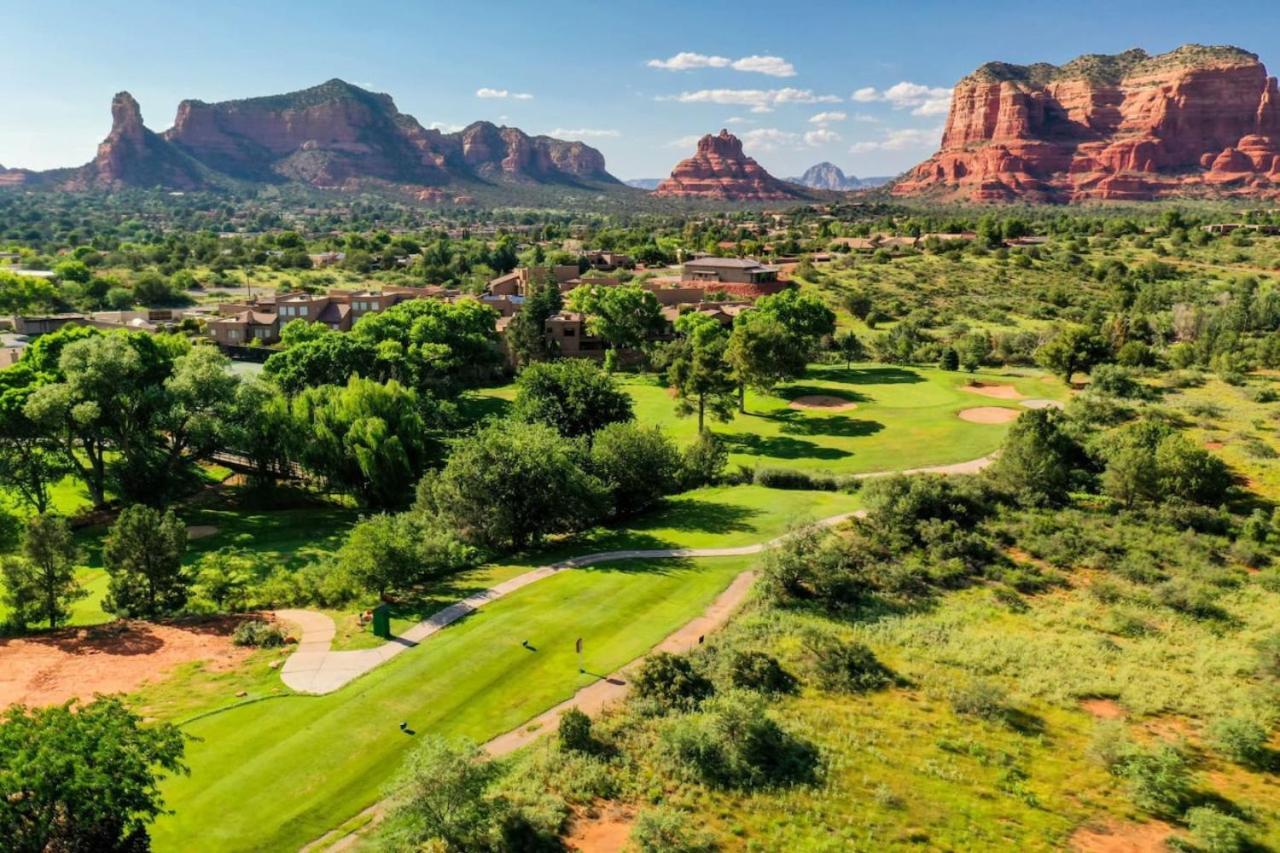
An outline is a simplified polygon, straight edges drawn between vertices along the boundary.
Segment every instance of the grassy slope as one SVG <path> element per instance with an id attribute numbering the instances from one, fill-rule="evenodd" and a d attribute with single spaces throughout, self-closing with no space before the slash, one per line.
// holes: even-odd
<path id="1" fill-rule="evenodd" d="M 191 723 L 186 731 L 201 739 L 188 746 L 192 775 L 165 783 L 168 805 L 178 813 L 156 824 L 156 849 L 283 849 L 313 839 L 375 800 L 412 741 L 397 729 L 407 719 L 417 731 L 458 733 L 482 740 L 508 730 L 565 698 L 591 679 L 578 675 L 572 651 L 574 638 L 585 638 L 588 670 L 605 673 L 642 654 L 662 637 L 699 613 L 750 560 L 728 559 L 609 564 L 555 576 L 496 603 L 330 697 L 287 697 L 241 707 Z M 621 547 L 739 545 L 776 537 L 792 520 L 833 515 L 856 507 L 856 497 L 827 493 L 778 493 L 755 487 L 704 490 L 676 501 L 668 510 L 625 531 L 602 531 L 561 551 L 604 550 Z M 170 717 L 198 710 L 156 687 L 149 701 Z M 273 689 L 271 678 L 260 682 L 226 680 L 225 684 L 260 696 Z M 540 651 L 533 655 L 519 647 L 526 638 Z M 555 556 L 550 551 L 529 562 L 535 564 Z"/>

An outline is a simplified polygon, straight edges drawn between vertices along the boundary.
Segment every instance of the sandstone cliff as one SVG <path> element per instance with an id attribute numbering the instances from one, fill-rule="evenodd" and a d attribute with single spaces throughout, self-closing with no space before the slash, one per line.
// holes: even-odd
<path id="1" fill-rule="evenodd" d="M 118 94 L 112 104 L 113 127 L 92 161 L 79 169 L 44 172 L 0 169 L 0 184 L 80 190 L 140 187 L 184 190 L 249 183 L 300 183 L 323 189 L 396 189 L 428 202 L 453 197 L 439 187 L 498 183 L 622 185 L 606 171 L 603 154 L 583 143 L 529 135 L 518 129 L 478 122 L 455 134 L 422 127 L 414 117 L 400 113 L 389 95 L 370 92 L 339 80 L 289 94 L 217 103 L 187 100 L 180 103 L 173 127 L 160 135 L 144 127 L 138 104 L 127 92 Z"/>
<path id="2" fill-rule="evenodd" d="M 806 197 L 804 189 L 773 177 L 754 160 L 744 154 L 741 141 L 726 130 L 722 130 L 719 135 L 707 134 L 698 141 L 695 155 L 678 163 L 669 177 L 659 184 L 652 194 L 659 197 L 700 198 L 739 201 L 780 200 Z"/>
<path id="3" fill-rule="evenodd" d="M 1280 106 L 1276 78 L 1270 77 L 1256 56 L 1236 48 L 1188 45 L 1155 58 L 1138 49 L 1113 56 L 1088 55 L 1062 66 L 989 63 L 956 85 L 940 151 L 896 182 L 893 193 L 984 201 L 1023 199 L 1042 201 L 1145 200 L 1177 195 L 1270 196 L 1280 194 Z"/>

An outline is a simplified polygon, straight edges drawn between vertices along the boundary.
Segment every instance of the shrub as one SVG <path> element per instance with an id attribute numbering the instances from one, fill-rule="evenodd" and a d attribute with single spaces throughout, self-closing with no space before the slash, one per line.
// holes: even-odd
<path id="1" fill-rule="evenodd" d="M 681 459 L 676 447 L 661 429 L 655 426 L 645 427 L 628 422 L 610 424 L 600 429 L 593 437 L 588 466 L 591 472 L 605 484 L 611 494 L 614 514 L 624 518 L 652 508 L 667 495 L 678 491 L 681 472 Z"/>
<path id="2" fill-rule="evenodd" d="M 663 741 L 681 771 L 690 773 L 702 782 L 719 787 L 744 789 L 782 784 L 813 781 L 819 754 L 814 746 L 791 735 L 765 714 L 763 699 L 756 694 L 736 693 L 709 699 L 700 712 L 675 718 L 663 732 Z"/>
<path id="3" fill-rule="evenodd" d="M 591 720 L 589 716 L 577 708 L 570 708 L 560 717 L 558 729 L 558 740 L 562 749 L 579 752 L 589 752 L 594 749 L 595 743 L 591 731 Z"/>
<path id="4" fill-rule="evenodd" d="M 867 646 L 856 642 L 844 642 L 821 635 L 814 635 L 808 639 L 807 644 L 815 659 L 815 669 L 819 685 L 824 689 L 837 692 L 858 693 L 880 689 L 891 682 L 892 672 L 881 663 Z"/>
<path id="5" fill-rule="evenodd" d="M 949 700 L 956 713 L 992 720 L 1002 717 L 1007 711 L 1007 694 L 1000 686 L 984 680 L 975 680 L 951 690 Z"/>
<path id="6" fill-rule="evenodd" d="M 681 455 L 682 482 L 685 488 L 689 489 L 716 484 L 723 475 L 728 459 L 728 454 L 722 443 L 711 433 L 703 433 L 685 448 Z"/>
<path id="7" fill-rule="evenodd" d="M 776 468 L 761 468 L 754 471 L 753 484 L 769 488 L 789 490 L 840 491 L 855 491 L 861 483 L 854 476 L 839 476 L 826 473 L 812 473 L 792 469 Z"/>
<path id="8" fill-rule="evenodd" d="M 649 700 L 665 710 L 692 707 L 711 694 L 713 690 L 711 682 L 695 669 L 691 661 L 686 657 L 662 652 L 647 657 L 633 681 L 635 694 L 642 699 Z"/>
<path id="9" fill-rule="evenodd" d="M 1209 729 L 1210 741 L 1216 750 L 1231 760 L 1247 767 L 1264 768 L 1271 757 L 1267 747 L 1269 736 L 1267 730 L 1255 720 L 1239 717 L 1230 717 L 1214 722 Z"/>
<path id="10" fill-rule="evenodd" d="M 1244 824 L 1239 818 L 1226 814 L 1211 806 L 1200 806 L 1188 810 L 1184 818 L 1199 849 L 1212 853 L 1234 853 L 1247 849 L 1247 839 Z"/>
<path id="11" fill-rule="evenodd" d="M 729 663 L 729 680 L 734 687 L 766 693 L 790 693 L 796 688 L 796 679 L 783 668 L 777 659 L 763 652 L 755 651 L 733 651 Z"/>
<path id="12" fill-rule="evenodd" d="M 238 646 L 266 648 L 274 648 L 283 645 L 285 641 L 285 635 L 278 625 L 255 619 L 243 622 L 236 628 L 233 634 L 233 643 Z"/>
<path id="13" fill-rule="evenodd" d="M 710 853 L 717 848 L 710 834 L 696 826 L 692 818 L 686 813 L 667 807 L 660 807 L 639 813 L 629 837 L 640 853 Z"/>
<path id="14" fill-rule="evenodd" d="M 1151 750 L 1135 749 L 1129 751 L 1116 766 L 1117 774 L 1127 781 L 1131 798 L 1136 806 L 1156 816 L 1174 818 L 1181 814 L 1192 794 L 1192 775 L 1187 756 L 1177 747 L 1167 744 Z"/>

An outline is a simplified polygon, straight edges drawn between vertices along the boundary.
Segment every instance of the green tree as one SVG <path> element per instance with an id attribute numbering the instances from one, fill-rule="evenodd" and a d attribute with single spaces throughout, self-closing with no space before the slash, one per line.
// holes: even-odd
<path id="1" fill-rule="evenodd" d="M 558 362 L 532 364 L 524 369 L 516 379 L 517 393 L 513 409 L 514 418 L 530 423 L 541 423 L 554 427 L 561 435 L 572 438 L 591 435 L 608 424 L 630 420 L 633 416 L 631 399 L 618 385 L 615 379 L 592 362 L 584 359 L 567 359 Z"/>
<path id="2" fill-rule="evenodd" d="M 341 335 L 325 335 L 293 345 L 268 357 L 264 365 L 263 374 L 274 380 L 288 394 L 296 394 L 308 388 L 324 385 L 343 385 L 353 376 L 366 377 L 375 374 L 379 351 L 371 341 L 349 334 Z"/>
<path id="3" fill-rule="evenodd" d="M 960 342 L 958 346 L 959 366 L 967 372 L 972 373 L 979 369 L 990 355 L 991 351 L 991 341 L 986 332 L 978 331 L 966 335 Z"/>
<path id="4" fill-rule="evenodd" d="M 9 558 L 3 566 L 5 582 L 1 593 L 11 612 L 11 619 L 23 626 L 36 619 L 47 621 L 51 630 L 69 615 L 69 605 L 88 594 L 75 577 L 79 551 L 66 518 L 51 514 L 38 514 L 29 519 L 22 538 L 21 557 Z"/>
<path id="5" fill-rule="evenodd" d="M 1012 425 L 993 471 L 996 480 L 1015 495 L 1021 503 L 1033 506 L 1060 505 L 1068 499 L 1074 471 L 1085 463 L 1083 450 L 1067 432 L 1062 414 L 1054 409 L 1026 410 Z"/>
<path id="6" fill-rule="evenodd" d="M 635 285 L 610 286 L 586 284 L 578 287 L 569 293 L 567 304 L 572 310 L 581 312 L 586 316 L 588 330 L 618 350 L 638 350 L 654 335 L 658 334 L 665 327 L 660 304 L 653 293 Z"/>
<path id="7" fill-rule="evenodd" d="M 563 305 L 562 295 L 555 281 L 544 279 L 535 282 L 520 311 L 513 316 L 508 324 L 504 338 L 513 362 L 517 368 L 523 368 L 533 363 L 553 359 L 558 353 L 555 342 L 547 338 L 546 321 L 559 312 Z"/>
<path id="8" fill-rule="evenodd" d="M 434 456 L 436 447 L 427 430 L 417 393 L 394 381 L 382 383 L 353 376 L 344 386 L 327 385 L 308 389 L 293 400 L 293 419 L 308 437 L 300 451 L 300 463 L 323 479 L 331 489 L 353 494 L 364 506 L 386 508 L 402 506 L 409 501 L 413 487 Z"/>
<path id="9" fill-rule="evenodd" d="M 699 434 L 705 431 L 705 417 L 708 412 L 718 420 L 727 421 L 732 418 L 736 402 L 736 384 L 732 370 L 725 357 L 729 336 L 718 321 L 700 312 L 682 315 L 676 322 L 676 330 L 682 336 L 669 345 L 665 354 L 668 365 L 665 378 L 677 393 L 677 415 L 684 416 L 697 413 Z"/>
<path id="10" fill-rule="evenodd" d="M 329 326 L 321 322 L 312 322 L 302 318 L 295 318 L 286 323 L 280 330 L 280 345 L 285 349 L 321 338 L 333 333 Z"/>
<path id="11" fill-rule="evenodd" d="M 753 310 L 761 314 L 775 317 L 792 333 L 803 339 L 810 351 L 816 349 L 823 338 L 835 333 L 835 314 L 817 295 L 794 288 L 788 289 L 758 299 Z"/>
<path id="12" fill-rule="evenodd" d="M 187 601 L 190 581 L 183 569 L 182 561 L 187 542 L 186 526 L 170 510 L 163 513 L 152 507 L 136 504 L 125 508 L 110 529 L 103 543 L 103 562 L 109 576 L 108 591 L 102 607 L 109 612 L 120 616 L 154 618 L 180 610 Z"/>
<path id="13" fill-rule="evenodd" d="M 658 426 L 645 427 L 632 423 L 615 423 L 602 428 L 592 439 L 588 469 L 605 484 L 611 494 L 614 514 L 621 517 L 628 517 L 652 508 L 664 497 L 678 490 L 681 471 L 680 455 L 675 445 Z"/>
<path id="14" fill-rule="evenodd" d="M 406 590 L 432 579 L 450 575 L 474 563 L 475 552 L 449 532 L 426 523 L 417 513 L 387 514 L 383 513 L 365 519 L 352 528 L 338 555 L 339 564 L 364 590 L 381 595 L 393 590 Z"/>
<path id="15" fill-rule="evenodd" d="M 71 470 L 54 437 L 26 414 L 25 405 L 41 380 L 26 361 L 0 372 L 0 482 L 12 490 L 19 499 L 39 513 L 49 510 L 52 487 Z"/>
<path id="16" fill-rule="evenodd" d="M 580 467 L 574 445 L 545 424 L 494 424 L 458 442 L 441 473 L 427 477 L 419 491 L 425 510 L 438 514 L 471 541 L 488 546 L 522 548 L 548 534 L 575 531 L 594 523 L 608 509 L 607 487 Z"/>
<path id="17" fill-rule="evenodd" d="M 105 696 L 81 707 L 73 703 L 40 709 L 12 705 L 0 719 L 0 837 L 13 853 L 46 853 L 50 851 L 141 851 L 150 849 L 148 826 L 164 810 L 158 784 L 166 773 L 185 772 L 183 733 L 170 723 L 144 727 L 139 717 L 127 709 L 120 699 Z"/>
<path id="18" fill-rule="evenodd" d="M 725 357 L 738 388 L 738 411 L 746 412 L 745 393 L 748 386 L 766 393 L 780 382 L 803 376 L 811 351 L 810 341 L 804 336 L 794 332 L 775 314 L 758 311 L 743 312 L 736 320 L 725 349 Z"/>
<path id="19" fill-rule="evenodd" d="M 58 288 L 47 279 L 15 274 L 0 269 L 0 314 L 23 314 L 50 310 L 60 302 Z"/>
<path id="20" fill-rule="evenodd" d="M 960 358 L 955 348 L 950 346 L 943 348 L 939 363 L 940 369 L 948 371 L 955 371 L 959 369 L 960 365 Z"/>
<path id="21" fill-rule="evenodd" d="M 866 356 L 865 346 L 861 339 L 851 330 L 847 330 L 836 335 L 833 342 L 835 350 L 846 362 L 846 370 L 850 370 L 853 362 L 863 360 Z"/>
<path id="22" fill-rule="evenodd" d="M 290 474 L 290 462 L 299 456 L 298 446 L 301 433 L 294 419 L 288 400 L 277 386 L 270 382 L 259 379 L 250 379 L 241 383 L 236 389 L 225 431 L 225 446 L 231 451 L 245 457 L 253 467 L 253 479 L 259 486 Z"/>
<path id="23" fill-rule="evenodd" d="M 498 804 L 486 796 L 499 774 L 499 766 L 486 760 L 481 748 L 467 740 L 428 736 L 420 746 L 409 755 L 397 785 L 402 796 L 384 831 L 396 849 L 421 849 L 425 842 L 436 840 L 444 843 L 449 850 L 467 851 L 491 849 L 500 812 Z"/>
<path id="24" fill-rule="evenodd" d="M 1036 350 L 1035 357 L 1037 363 L 1061 377 L 1068 384 L 1076 372 L 1087 372 L 1096 364 L 1105 358 L 1107 348 L 1101 338 L 1092 330 L 1082 326 L 1068 326 Z"/>

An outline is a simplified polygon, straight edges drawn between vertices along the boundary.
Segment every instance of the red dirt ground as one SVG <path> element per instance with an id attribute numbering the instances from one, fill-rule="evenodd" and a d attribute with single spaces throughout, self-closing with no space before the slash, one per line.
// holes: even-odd
<path id="1" fill-rule="evenodd" d="M 1169 849 L 1166 843 L 1173 833 L 1173 826 L 1159 821 L 1138 824 L 1113 821 L 1101 825 L 1080 827 L 1069 839 L 1069 849 L 1078 853 L 1161 853 Z"/>
<path id="2" fill-rule="evenodd" d="M 1115 700 L 1103 698 L 1091 698 L 1080 701 L 1081 709 L 1096 718 L 1109 720 L 1122 719 L 1127 715 L 1124 710 Z"/>
<path id="3" fill-rule="evenodd" d="M 233 646 L 230 636 L 240 619 L 226 618 L 187 624 L 160 624 L 141 622 L 117 622 L 95 627 L 66 629 L 40 636 L 0 640 L 0 709 L 16 703 L 38 706 L 57 705 L 77 696 L 88 701 L 96 693 L 129 692 L 154 679 L 162 677 L 176 665 L 206 659 L 213 669 L 230 669 L 250 654 L 252 650 Z"/>
<path id="4" fill-rule="evenodd" d="M 570 833 L 563 839 L 567 849 L 581 853 L 616 853 L 625 849 L 634 821 L 634 815 L 628 808 L 614 804 L 604 804 L 602 809 L 591 814 L 577 814 L 571 824 Z"/>

